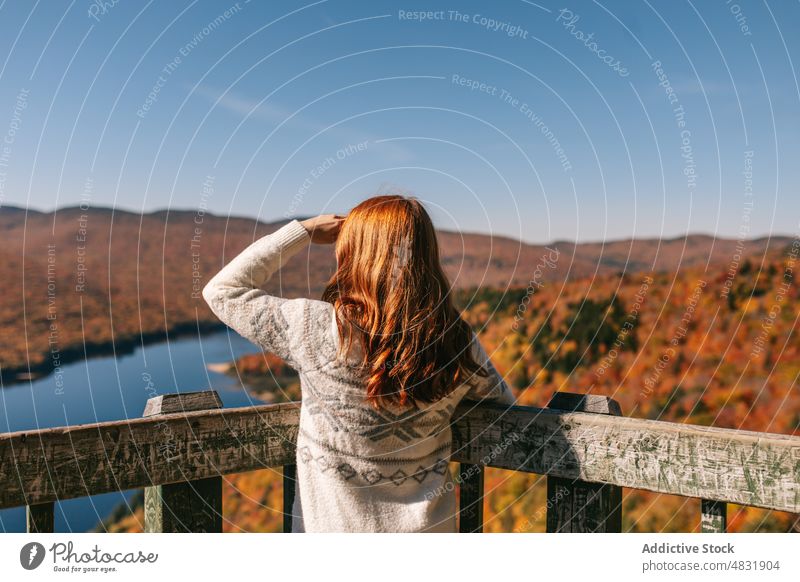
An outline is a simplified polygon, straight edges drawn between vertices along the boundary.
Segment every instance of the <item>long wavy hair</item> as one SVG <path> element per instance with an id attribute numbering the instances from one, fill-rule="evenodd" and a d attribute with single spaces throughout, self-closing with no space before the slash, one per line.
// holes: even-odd
<path id="1" fill-rule="evenodd" d="M 438 243 L 432 222 L 424 207 L 417 199 L 396 195 L 384 195 L 370 198 L 359 204 L 347 215 L 336 241 L 337 270 L 324 289 L 322 299 L 334 305 L 340 340 L 340 353 L 348 354 L 355 339 L 359 340 L 363 349 L 358 366 L 367 373 L 366 398 L 375 408 L 388 403 L 403 405 L 436 402 L 474 374 L 485 376 L 487 372 L 474 360 L 470 347 L 472 331 L 453 304 L 448 281 L 440 265 Z"/>

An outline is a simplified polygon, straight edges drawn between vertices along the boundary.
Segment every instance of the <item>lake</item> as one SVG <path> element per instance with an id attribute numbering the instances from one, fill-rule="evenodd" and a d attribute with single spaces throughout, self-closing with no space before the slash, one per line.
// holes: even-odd
<path id="1" fill-rule="evenodd" d="M 237 379 L 207 370 L 206 364 L 228 362 L 244 354 L 259 351 L 256 346 L 232 332 L 223 331 L 148 345 L 125 355 L 93 358 L 63 366 L 62 390 L 57 390 L 56 376 L 52 375 L 28 382 L 7 386 L 0 391 L 0 432 L 6 432 L 141 417 L 147 399 L 154 395 L 153 390 L 160 394 L 197 391 L 212 388 L 217 390 L 225 407 L 237 407 L 264 403 L 250 395 Z M 129 499 L 137 490 L 131 490 L 56 502 L 55 510 L 55 532 L 84 532 L 92 529 L 118 505 Z M 25 532 L 25 507 L 0 510 L 0 532 Z"/>

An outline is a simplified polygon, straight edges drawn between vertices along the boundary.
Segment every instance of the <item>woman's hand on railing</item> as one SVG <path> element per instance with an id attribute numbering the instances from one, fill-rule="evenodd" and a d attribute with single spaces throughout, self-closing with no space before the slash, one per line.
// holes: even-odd
<path id="1" fill-rule="evenodd" d="M 345 218 L 344 216 L 332 214 L 326 214 L 304 220 L 300 223 L 308 231 L 311 238 L 311 242 L 318 244 L 331 244 L 335 242 Z"/>

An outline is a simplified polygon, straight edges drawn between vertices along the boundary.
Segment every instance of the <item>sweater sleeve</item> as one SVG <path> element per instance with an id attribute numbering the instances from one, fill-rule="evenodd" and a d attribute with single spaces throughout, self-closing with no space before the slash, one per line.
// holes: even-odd
<path id="1" fill-rule="evenodd" d="M 475 334 L 473 334 L 471 347 L 476 362 L 483 366 L 488 373 L 486 377 L 473 374 L 467 382 L 470 387 L 463 398 L 474 401 L 485 401 L 512 406 L 517 402 L 513 393 L 492 363 L 483 347 Z"/>
<path id="2" fill-rule="evenodd" d="M 310 243 L 310 235 L 298 221 L 294 220 L 272 233 L 258 240 L 246 248 L 215 275 L 203 289 L 202 294 L 211 309 L 220 320 L 241 335 L 267 351 L 276 354 L 296 370 L 300 367 L 299 343 L 305 335 L 305 299 L 286 299 L 270 295 L 261 288 L 290 258 Z"/>

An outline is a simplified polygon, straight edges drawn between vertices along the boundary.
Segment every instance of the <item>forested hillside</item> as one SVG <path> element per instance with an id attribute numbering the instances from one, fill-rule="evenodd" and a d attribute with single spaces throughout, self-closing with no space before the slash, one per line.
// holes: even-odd
<path id="1" fill-rule="evenodd" d="M 546 406 L 555 390 L 608 395 L 619 401 L 626 416 L 796 435 L 800 433 L 800 393 L 797 389 L 800 355 L 797 263 L 800 246 L 796 243 L 769 252 L 763 260 L 744 260 L 733 275 L 727 265 L 697 266 L 670 273 L 646 272 L 622 275 L 606 275 L 561 282 L 547 281 L 504 291 L 487 288 L 457 291 L 456 298 L 495 364 L 514 390 L 521 405 Z M 486 531 L 543 531 L 546 509 L 543 477 L 499 470 L 487 470 Z M 280 527 L 280 470 L 233 476 L 225 484 L 226 531 L 277 531 Z M 691 531 L 699 526 L 699 501 L 638 491 L 624 491 L 623 528 L 634 531 Z M 297 378 L 275 357 L 258 353 L 243 358 L 230 369 L 267 402 L 298 398 Z M 729 531 L 785 531 L 798 527 L 796 515 L 730 506 Z M 141 527 L 141 512 L 113 526 L 134 530 Z"/>
<path id="2" fill-rule="evenodd" d="M 220 325 L 201 297 L 201 288 L 222 265 L 254 240 L 280 227 L 285 221 L 267 224 L 249 218 L 216 216 L 201 210 L 172 210 L 140 214 L 122 210 L 73 207 L 46 213 L 0 205 L 0 364 L 0 373 L 6 383 L 51 371 L 67 362 L 100 353 L 121 353 L 142 343 L 163 339 L 170 332 L 196 333 Z M 654 270 L 658 271 L 728 261 L 737 248 L 737 241 L 697 235 L 664 241 L 643 240 L 580 244 L 561 242 L 548 246 L 530 245 L 511 238 L 440 231 L 441 259 L 455 288 L 486 287 L 503 289 L 526 285 L 538 268 L 540 280 L 552 282 L 623 271 Z M 318 297 L 335 266 L 331 247 L 314 245 L 290 262 L 268 287 L 280 295 Z M 749 240 L 743 252 L 756 257 L 787 242 L 786 238 Z M 552 254 L 554 249 L 559 258 L 549 266 L 541 261 Z"/>

